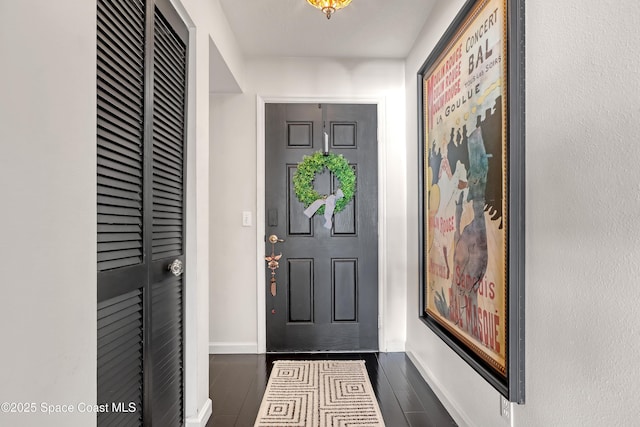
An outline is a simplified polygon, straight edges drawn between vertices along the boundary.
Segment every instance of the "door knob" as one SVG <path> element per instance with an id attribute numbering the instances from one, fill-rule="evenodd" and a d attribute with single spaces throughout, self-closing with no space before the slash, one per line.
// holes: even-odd
<path id="1" fill-rule="evenodd" d="M 268 240 L 272 245 L 278 242 L 284 242 L 284 239 L 282 239 L 278 238 L 278 236 L 274 234 L 273 234 L 268 237 Z"/>
<path id="2" fill-rule="evenodd" d="M 176 259 L 168 265 L 168 269 L 173 275 L 177 277 L 183 274 L 184 270 L 184 266 L 182 262 L 178 259 Z"/>

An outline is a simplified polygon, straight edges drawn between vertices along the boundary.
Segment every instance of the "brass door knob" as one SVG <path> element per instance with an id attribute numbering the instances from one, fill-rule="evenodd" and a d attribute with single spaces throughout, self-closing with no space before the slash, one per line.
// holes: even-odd
<path id="1" fill-rule="evenodd" d="M 273 234 L 268 237 L 268 241 L 272 244 L 274 244 L 278 242 L 284 242 L 284 239 L 279 239 L 277 235 Z"/>

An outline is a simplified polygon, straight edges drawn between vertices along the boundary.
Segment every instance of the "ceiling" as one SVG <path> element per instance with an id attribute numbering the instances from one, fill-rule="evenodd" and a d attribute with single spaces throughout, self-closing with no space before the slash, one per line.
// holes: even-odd
<path id="1" fill-rule="evenodd" d="M 349 6 L 338 11 L 328 20 L 322 12 L 308 4 L 306 0 L 219 0 L 243 53 L 248 57 L 279 56 L 373 58 L 405 58 L 422 28 L 429 12 L 436 0 L 353 0 Z"/>

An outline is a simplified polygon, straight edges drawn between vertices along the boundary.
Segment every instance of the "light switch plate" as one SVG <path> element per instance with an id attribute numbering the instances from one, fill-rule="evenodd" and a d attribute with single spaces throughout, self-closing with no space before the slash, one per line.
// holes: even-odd
<path id="1" fill-rule="evenodd" d="M 252 216 L 251 211 L 243 211 L 242 214 L 242 226 L 246 227 L 250 227 L 252 224 Z"/>

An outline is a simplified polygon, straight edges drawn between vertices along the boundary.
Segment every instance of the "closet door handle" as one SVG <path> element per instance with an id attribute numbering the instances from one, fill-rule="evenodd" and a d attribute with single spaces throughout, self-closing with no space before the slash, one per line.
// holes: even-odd
<path id="1" fill-rule="evenodd" d="M 173 275 L 177 277 L 183 274 L 184 270 L 184 266 L 182 261 L 176 259 L 168 265 L 168 269 Z"/>

